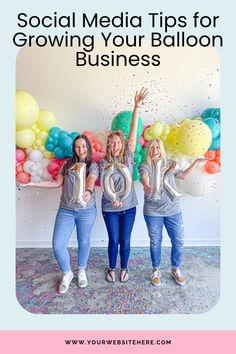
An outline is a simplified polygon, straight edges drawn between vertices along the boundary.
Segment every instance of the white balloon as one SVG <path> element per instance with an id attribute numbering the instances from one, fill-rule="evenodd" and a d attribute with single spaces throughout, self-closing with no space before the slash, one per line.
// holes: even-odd
<path id="1" fill-rule="evenodd" d="M 43 158 L 41 162 L 43 167 L 46 167 L 50 162 L 50 160 L 45 158 Z"/>
<path id="2" fill-rule="evenodd" d="M 33 182 L 38 182 L 42 181 L 41 177 L 37 176 L 33 176 L 31 175 L 30 181 Z"/>
<path id="3" fill-rule="evenodd" d="M 28 173 L 29 174 L 30 174 L 30 170 L 33 163 L 32 161 L 28 160 L 24 163 L 23 168 L 24 172 Z"/>
<path id="4" fill-rule="evenodd" d="M 38 162 L 42 160 L 43 158 L 43 153 L 41 151 L 37 150 L 32 150 L 29 155 L 29 159 L 34 162 Z"/>
<path id="5" fill-rule="evenodd" d="M 204 196 L 210 193 L 214 190 L 216 184 L 215 177 L 214 175 L 207 174 L 202 166 L 197 166 L 190 174 L 185 180 L 178 180 L 178 178 L 176 178 L 176 184 L 178 185 L 178 189 L 183 193 L 189 194 L 190 195 L 196 197 Z"/>
<path id="6" fill-rule="evenodd" d="M 36 164 L 32 162 L 31 166 L 30 167 L 30 173 L 37 171 L 37 165 Z"/>

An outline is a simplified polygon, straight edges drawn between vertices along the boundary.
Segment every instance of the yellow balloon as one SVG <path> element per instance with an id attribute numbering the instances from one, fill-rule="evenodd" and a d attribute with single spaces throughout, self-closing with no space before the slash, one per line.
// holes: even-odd
<path id="1" fill-rule="evenodd" d="M 169 135 L 168 135 L 166 140 L 164 140 L 164 145 L 167 150 L 173 152 L 176 150 L 176 143 L 177 143 L 176 139 L 177 133 L 179 129 L 178 125 L 177 127 L 173 128 L 170 132 Z"/>
<path id="2" fill-rule="evenodd" d="M 147 128 L 144 133 L 144 139 L 148 141 L 149 141 L 153 138 L 152 133 L 152 131 L 150 131 L 150 128 Z"/>
<path id="3" fill-rule="evenodd" d="M 27 148 L 31 146 L 35 139 L 35 135 L 34 132 L 30 129 L 26 129 L 24 130 L 20 130 L 16 132 L 16 145 L 19 147 L 23 148 Z"/>
<path id="4" fill-rule="evenodd" d="M 191 120 L 180 127 L 178 131 L 176 136 L 176 140 L 177 144 L 176 143 L 177 151 L 187 156 L 194 157 L 201 156 L 207 151 L 211 144 L 212 138 L 211 130 L 209 128 L 206 124 L 198 120 Z"/>
<path id="5" fill-rule="evenodd" d="M 54 157 L 54 153 L 49 151 L 44 151 L 43 153 L 43 157 L 48 159 L 52 159 Z"/>
<path id="6" fill-rule="evenodd" d="M 54 126 L 56 122 L 56 118 L 54 114 L 51 112 L 47 110 L 41 109 L 39 112 L 39 114 L 37 122 L 37 126 L 40 130 L 44 131 L 48 131 L 50 129 Z"/>
<path id="7" fill-rule="evenodd" d="M 152 132 L 153 137 L 155 138 L 160 137 L 163 131 L 164 126 L 163 123 L 164 122 L 159 121 L 157 122 L 156 122 L 151 126 Z"/>
<path id="8" fill-rule="evenodd" d="M 37 119 L 38 119 L 39 109 L 38 105 L 36 101 L 30 94 L 26 92 L 21 90 L 17 90 L 16 93 L 16 129 L 19 130 L 23 130 L 27 128 L 29 128 L 36 123 Z"/>
<path id="9" fill-rule="evenodd" d="M 40 139 L 42 143 L 42 144 L 46 144 L 45 143 L 48 137 L 48 133 L 46 131 L 42 131 L 37 134 L 37 139 Z"/>

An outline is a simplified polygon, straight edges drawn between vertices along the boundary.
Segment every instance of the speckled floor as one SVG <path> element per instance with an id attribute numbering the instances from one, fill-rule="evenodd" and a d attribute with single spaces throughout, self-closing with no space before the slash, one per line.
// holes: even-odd
<path id="1" fill-rule="evenodd" d="M 87 273 L 90 285 L 84 289 L 78 289 L 76 276 L 74 277 L 69 290 L 66 294 L 60 295 L 57 290 L 60 279 L 60 273 L 51 249 L 17 249 L 16 254 L 16 292 L 19 303 L 29 312 L 43 314 L 166 314 L 177 314 L 204 313 L 213 308 L 219 298 L 220 288 L 220 247 L 201 247 L 185 248 L 182 269 L 186 279 L 186 286 L 180 287 L 171 279 L 169 262 L 170 256 L 170 248 L 163 246 L 162 259 L 162 284 L 159 288 L 152 286 L 149 279 L 151 272 L 149 248 L 132 248 L 129 262 L 130 280 L 126 283 L 117 282 L 113 284 L 106 283 L 104 275 L 107 258 L 107 251 L 103 248 L 92 248 L 89 260 Z M 70 249 L 72 270 L 77 274 L 77 258 L 76 249 Z"/>

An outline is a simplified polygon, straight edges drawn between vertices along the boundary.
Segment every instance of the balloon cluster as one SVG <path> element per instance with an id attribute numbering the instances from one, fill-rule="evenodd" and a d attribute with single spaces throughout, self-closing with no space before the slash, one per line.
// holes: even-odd
<path id="1" fill-rule="evenodd" d="M 43 158 L 43 154 L 41 151 L 37 150 L 32 150 L 29 154 L 28 158 L 25 162 L 23 166 L 24 172 L 30 175 L 30 181 L 33 182 L 39 182 L 43 180 L 50 180 L 51 178 L 50 174 L 48 173 L 47 166 L 49 164 L 50 160 L 45 158 Z"/>
<path id="2" fill-rule="evenodd" d="M 205 171 L 210 174 L 214 174 L 220 172 L 221 159 L 220 158 L 221 151 L 219 150 L 208 150 L 205 154 L 205 156 L 208 160 L 205 165 Z"/>
<path id="3" fill-rule="evenodd" d="M 91 131 L 86 131 L 88 130 L 82 132 L 82 134 L 86 136 L 90 142 L 92 147 L 92 160 L 97 163 L 102 159 L 104 158 L 106 154 L 105 149 L 106 144 L 106 140 L 104 139 L 103 132 L 99 132 L 96 137 L 95 137 Z M 104 141 L 101 141 L 97 138 L 99 137 Z"/>
<path id="4" fill-rule="evenodd" d="M 24 164 L 26 160 L 25 161 L 26 156 L 24 151 L 18 148 L 16 150 L 16 178 L 19 183 L 23 183 L 24 184 L 29 182 L 30 180 L 30 175 L 24 172 L 23 167 Z"/>
<path id="5" fill-rule="evenodd" d="M 146 128 L 144 132 L 144 139 L 147 141 L 149 141 L 154 138 L 159 138 L 164 141 L 166 140 L 170 132 L 170 129 L 168 125 L 163 122 L 163 121 L 160 120 L 153 123 L 153 124 L 147 127 Z"/>
<path id="6" fill-rule="evenodd" d="M 53 152 L 56 158 L 59 160 L 65 159 L 67 157 L 71 157 L 72 155 L 72 149 L 73 139 L 80 134 L 77 132 L 73 132 L 70 134 L 66 131 L 58 127 L 53 127 L 49 130 L 48 135 L 48 137 L 46 141 L 45 146 L 47 150 Z"/>
<path id="7" fill-rule="evenodd" d="M 112 131 L 119 130 L 123 131 L 124 134 L 126 139 L 128 139 L 132 118 L 132 111 L 123 111 L 119 113 L 113 118 L 111 128 Z M 141 137 L 143 129 L 143 124 L 140 116 L 139 118 L 138 116 L 137 138 L 137 140 Z"/>

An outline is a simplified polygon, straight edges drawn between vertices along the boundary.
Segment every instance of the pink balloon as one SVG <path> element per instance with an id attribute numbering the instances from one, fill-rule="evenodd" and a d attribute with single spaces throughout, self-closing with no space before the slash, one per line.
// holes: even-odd
<path id="1" fill-rule="evenodd" d="M 148 144 L 148 141 L 145 140 L 143 147 L 144 148 L 146 148 Z"/>
<path id="2" fill-rule="evenodd" d="M 96 142 L 93 147 L 96 151 L 101 151 L 102 149 L 102 145 L 98 142 Z"/>
<path id="3" fill-rule="evenodd" d="M 16 149 L 16 160 L 19 162 L 25 159 L 25 152 L 24 151 L 20 149 Z"/>
<path id="4" fill-rule="evenodd" d="M 141 136 L 138 140 L 138 142 L 141 144 L 142 148 L 145 142 L 145 140 L 143 136 Z"/>
<path id="5" fill-rule="evenodd" d="M 56 169 L 60 167 L 60 165 L 55 161 L 56 162 L 52 161 L 48 164 L 47 168 L 49 173 L 52 174 L 53 174 L 53 173 Z"/>
<path id="6" fill-rule="evenodd" d="M 23 167 L 20 165 L 19 164 L 16 168 L 16 172 L 18 173 L 23 172 Z"/>
<path id="7" fill-rule="evenodd" d="M 87 130 L 82 133 L 82 134 L 86 136 L 89 140 L 91 142 L 93 142 L 94 139 L 93 134 L 91 131 L 87 131 Z"/>
<path id="8" fill-rule="evenodd" d="M 30 180 L 30 175 L 24 172 L 20 172 L 19 174 L 18 172 L 16 177 L 18 182 L 24 184 L 28 183 Z"/>
<path id="9" fill-rule="evenodd" d="M 105 157 L 105 153 L 103 152 L 96 152 L 92 154 L 92 159 L 93 161 L 98 163 L 101 159 Z"/>

